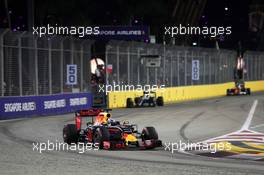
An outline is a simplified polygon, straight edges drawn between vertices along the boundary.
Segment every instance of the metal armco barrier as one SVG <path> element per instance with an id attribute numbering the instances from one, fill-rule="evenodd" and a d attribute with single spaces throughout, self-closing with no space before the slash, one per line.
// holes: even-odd
<path id="1" fill-rule="evenodd" d="M 75 93 L 71 94 L 61 94 L 57 95 L 39 96 L 12 97 L 0 97 L 0 120 L 7 119 L 11 119 L 21 117 L 37 116 L 48 115 L 53 115 L 67 113 L 82 109 L 89 108 L 92 106 L 92 93 Z"/>

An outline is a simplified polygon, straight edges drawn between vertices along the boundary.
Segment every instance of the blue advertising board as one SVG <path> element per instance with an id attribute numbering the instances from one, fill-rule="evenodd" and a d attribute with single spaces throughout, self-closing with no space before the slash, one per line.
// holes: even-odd
<path id="1" fill-rule="evenodd" d="M 92 105 L 92 93 L 75 93 L 71 94 L 63 94 L 43 96 L 35 96 L 13 97 L 0 97 L 0 120 L 7 119 L 22 117 L 34 116 L 51 115 L 73 112 L 77 110 L 90 108 Z"/>

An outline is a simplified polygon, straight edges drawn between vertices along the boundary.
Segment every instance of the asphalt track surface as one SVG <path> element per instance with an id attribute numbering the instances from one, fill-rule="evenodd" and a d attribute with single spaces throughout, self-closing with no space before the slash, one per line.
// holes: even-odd
<path id="1" fill-rule="evenodd" d="M 206 174 L 210 175 L 215 174 L 231 175 L 244 174 L 264 174 L 264 161 L 256 161 L 245 159 L 235 159 L 203 156 L 166 151 L 163 147 L 155 150 L 133 150 L 111 151 L 100 150 L 98 151 L 88 151 L 82 154 L 75 151 L 45 151 L 41 153 L 33 149 L 33 143 L 40 142 L 47 143 L 48 140 L 54 142 L 62 142 L 62 129 L 65 124 L 73 121 L 73 114 L 57 116 L 29 118 L 16 120 L 0 121 L 0 175 L 11 174 L 119 174 L 133 175 L 138 174 Z M 258 104 L 255 109 L 254 116 L 248 128 L 264 134 L 264 93 L 258 93 L 250 96 L 228 97 L 175 104 L 162 107 L 150 108 L 124 109 L 112 110 L 113 118 L 120 120 L 128 120 L 132 123 L 137 123 L 141 129 L 145 126 L 154 126 L 158 132 L 161 140 L 165 143 L 173 142 L 177 143 L 181 140 L 183 142 L 198 142 L 230 133 L 239 130 L 247 119 L 254 100 L 258 100 Z"/>

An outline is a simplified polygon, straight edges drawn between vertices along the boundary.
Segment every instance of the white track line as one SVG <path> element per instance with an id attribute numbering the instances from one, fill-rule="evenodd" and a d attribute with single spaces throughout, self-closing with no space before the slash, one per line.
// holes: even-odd
<path id="1" fill-rule="evenodd" d="M 255 100 L 251 108 L 247 118 L 240 130 L 229 133 L 221 136 L 215 137 L 199 142 L 197 143 L 203 143 L 212 142 L 217 138 L 223 138 L 227 137 L 232 134 L 237 134 L 243 131 L 244 130 L 249 130 L 249 127 L 253 117 L 256 107 L 258 103 L 258 100 Z M 256 133 L 258 132 L 253 131 Z"/>
<path id="2" fill-rule="evenodd" d="M 235 134 L 239 134 L 246 130 L 256 134 L 262 134 L 264 133 L 260 133 L 255 131 L 249 130 L 249 127 L 253 118 L 254 114 L 255 111 L 258 104 L 258 100 L 255 100 L 251 108 L 247 118 L 240 130 L 233 132 L 221 136 L 208 139 L 204 141 L 198 142 L 196 143 L 199 144 L 206 143 L 215 142 L 216 139 L 223 139 L 228 140 L 224 137 L 228 137 L 230 135 Z M 192 153 L 185 150 L 178 150 L 178 152 L 186 154 L 193 155 Z"/>
<path id="3" fill-rule="evenodd" d="M 258 100 L 255 100 L 251 108 L 247 118 L 240 130 L 240 131 L 249 129 L 249 127 L 251 123 L 252 119 L 254 115 L 255 110 L 258 103 Z"/>
<path id="4" fill-rule="evenodd" d="M 256 128 L 263 127 L 264 125 L 264 124 L 260 124 L 250 127 L 251 129 Z"/>
<path id="5" fill-rule="evenodd" d="M 3 123 L 12 121 L 16 121 L 25 120 L 27 118 L 17 118 L 13 119 L 9 119 L 5 120 L 7 119 L 1 120 L 0 119 L 0 123 Z"/>

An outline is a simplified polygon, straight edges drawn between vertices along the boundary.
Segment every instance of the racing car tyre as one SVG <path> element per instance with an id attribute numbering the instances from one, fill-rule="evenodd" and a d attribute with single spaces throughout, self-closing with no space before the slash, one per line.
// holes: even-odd
<path id="1" fill-rule="evenodd" d="M 158 134 L 155 129 L 154 127 L 145 127 L 142 131 L 141 136 L 143 141 L 144 140 L 150 140 L 155 139 L 153 140 L 158 140 Z"/>
<path id="2" fill-rule="evenodd" d="M 97 128 L 96 129 L 94 132 L 93 136 L 93 140 L 94 144 L 98 144 L 100 149 L 104 148 L 103 147 L 103 141 L 109 141 L 110 134 L 109 133 L 108 129 L 106 127 L 102 126 L 101 126 Z"/>
<path id="3" fill-rule="evenodd" d="M 73 143 L 77 143 L 78 139 L 78 133 L 76 127 L 76 125 L 74 124 L 67 124 L 63 129 L 63 138 L 65 143 L 69 144 Z"/>
<path id="4" fill-rule="evenodd" d="M 154 97 L 150 97 L 149 100 L 149 106 L 155 107 L 156 106 L 155 102 Z"/>
<path id="5" fill-rule="evenodd" d="M 251 92 L 250 88 L 246 88 L 246 94 L 249 95 L 251 94 Z"/>
<path id="6" fill-rule="evenodd" d="M 140 97 L 135 97 L 134 101 L 136 106 L 139 106 L 140 102 Z"/>
<path id="7" fill-rule="evenodd" d="M 131 98 L 127 98 L 126 104 L 127 108 L 132 108 L 133 106 L 133 102 Z"/>
<path id="8" fill-rule="evenodd" d="M 229 96 L 230 96 L 230 89 L 227 89 L 226 91 L 226 95 Z"/>
<path id="9" fill-rule="evenodd" d="M 162 96 L 159 96 L 156 101 L 157 105 L 160 106 L 164 106 L 164 100 Z"/>

